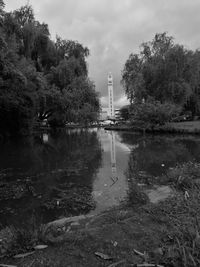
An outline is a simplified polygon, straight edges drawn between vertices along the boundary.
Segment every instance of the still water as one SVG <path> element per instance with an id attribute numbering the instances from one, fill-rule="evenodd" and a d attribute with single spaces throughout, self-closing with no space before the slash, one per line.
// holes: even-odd
<path id="1" fill-rule="evenodd" d="M 155 202 L 172 193 L 168 186 L 160 184 L 159 177 L 165 174 L 168 169 L 179 163 L 196 160 L 200 162 L 200 138 L 189 136 L 145 136 L 131 133 L 106 131 L 102 129 L 92 129 L 86 130 L 74 129 L 56 133 L 43 133 L 28 142 L 20 142 L 1 144 L 0 159 L 0 228 L 7 225 L 40 224 L 65 216 L 71 216 L 83 214 L 97 214 L 111 207 L 124 203 L 131 205 L 143 204 L 147 201 Z"/>

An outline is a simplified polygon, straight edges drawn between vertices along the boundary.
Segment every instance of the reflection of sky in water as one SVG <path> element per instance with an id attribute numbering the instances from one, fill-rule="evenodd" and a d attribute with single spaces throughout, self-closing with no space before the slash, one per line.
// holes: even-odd
<path id="1" fill-rule="evenodd" d="M 128 160 L 130 149 L 124 144 L 119 143 L 117 136 L 117 133 L 113 132 L 107 132 L 101 129 L 98 133 L 99 137 L 101 140 L 102 148 L 103 152 L 102 157 L 102 166 L 99 170 L 97 174 L 93 184 L 93 196 L 95 200 L 96 204 L 96 209 L 91 213 L 97 213 L 108 208 L 118 204 L 122 200 L 126 197 L 127 193 L 128 186 L 126 177 L 125 177 L 124 173 L 127 168 Z"/>
<path id="2" fill-rule="evenodd" d="M 141 185 L 139 184 L 144 183 L 144 186 L 139 189 L 146 193 L 150 201 L 154 203 L 164 199 L 173 193 L 169 186 L 159 185 L 159 181 L 157 181 L 152 178 L 166 173 L 169 168 L 174 166 L 178 163 L 182 163 L 191 160 L 200 160 L 199 152 L 199 147 L 200 141 L 194 137 L 168 136 L 147 136 L 135 135 L 132 133 L 112 132 L 101 130 L 98 133 L 103 150 L 102 161 L 102 165 L 97 174 L 93 184 L 93 196 L 96 202 L 96 208 L 94 213 L 102 211 L 118 204 L 127 197 L 127 194 L 133 194 L 135 193 L 130 191 L 130 181 L 135 184 L 134 188 Z M 148 178 L 152 179 L 153 184 L 149 184 Z M 127 181 L 128 176 L 131 179 Z"/>

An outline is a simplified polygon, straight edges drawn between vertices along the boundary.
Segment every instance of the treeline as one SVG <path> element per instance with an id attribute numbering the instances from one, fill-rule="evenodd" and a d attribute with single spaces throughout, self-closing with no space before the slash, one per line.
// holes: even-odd
<path id="1" fill-rule="evenodd" d="M 0 0 L 0 128 L 1 134 L 10 135 L 27 135 L 32 133 L 33 127 L 46 119 L 52 127 L 63 126 L 67 122 L 73 122 L 86 124 L 97 119 L 100 107 L 98 95 L 95 91 L 95 86 L 89 79 L 86 59 L 89 54 L 89 49 L 76 41 L 66 40 L 57 37 L 55 41 L 51 40 L 48 25 L 40 22 L 35 19 L 33 10 L 31 6 L 26 5 L 12 12 L 5 12 L 4 7 L 4 2 Z"/>
<path id="2" fill-rule="evenodd" d="M 125 64 L 122 74 L 122 82 L 127 96 L 134 110 L 134 114 L 141 117 L 145 110 L 150 113 L 154 113 L 154 119 L 157 113 L 162 111 L 164 115 L 169 113 L 173 115 L 175 110 L 179 114 L 187 113 L 194 117 L 200 115 L 200 50 L 192 51 L 187 49 L 183 46 L 174 42 L 174 37 L 168 36 L 165 32 L 160 34 L 156 34 L 152 41 L 148 42 L 142 43 L 140 47 L 140 53 L 130 55 Z M 145 116 L 148 121 L 150 116 Z M 163 119 L 159 118 L 158 121 Z M 143 110 L 141 113 L 141 107 Z"/>

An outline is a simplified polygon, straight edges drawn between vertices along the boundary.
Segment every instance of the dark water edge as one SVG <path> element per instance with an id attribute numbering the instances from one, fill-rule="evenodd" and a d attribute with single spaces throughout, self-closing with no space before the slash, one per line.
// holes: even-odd
<path id="1" fill-rule="evenodd" d="M 37 225 L 51 221 L 58 218 L 84 214 L 97 214 L 109 208 L 124 202 L 142 205 L 161 194 L 167 194 L 169 188 L 165 186 L 159 178 L 165 174 L 169 168 L 173 167 L 177 164 L 192 161 L 200 161 L 200 138 L 192 136 L 175 136 L 167 135 L 145 136 L 138 134 L 122 132 L 112 132 L 94 128 L 92 129 L 74 129 L 55 132 L 41 133 L 28 141 L 9 142 L 1 144 L 0 159 L 0 228 L 9 225 L 20 225 L 24 224 Z"/>

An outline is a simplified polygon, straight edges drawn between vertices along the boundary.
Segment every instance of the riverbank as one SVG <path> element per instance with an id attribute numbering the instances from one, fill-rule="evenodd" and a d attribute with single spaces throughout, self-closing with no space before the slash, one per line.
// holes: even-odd
<path id="1" fill-rule="evenodd" d="M 200 259 L 200 254 L 199 250 L 200 244 L 200 196 L 199 189 L 200 165 L 196 163 L 189 163 L 182 166 L 178 166 L 172 169 L 164 176 L 159 178 L 160 183 L 165 184 L 171 184 L 175 191 L 173 197 L 167 199 L 157 204 L 148 203 L 141 193 L 135 191 L 134 198 L 134 202 L 130 202 L 111 209 L 96 216 L 81 216 L 58 220 L 48 224 L 42 227 L 40 237 L 37 241 L 37 244 L 48 244 L 47 248 L 43 250 L 37 250 L 32 254 L 26 257 L 18 259 L 6 258 L 2 258 L 0 262 L 17 266 L 31 266 L 35 267 L 50 266 L 60 267 L 65 266 L 111 266 L 157 266 L 184 266 L 198 266 Z"/>
<path id="2" fill-rule="evenodd" d="M 182 134 L 200 134 L 200 121 L 187 121 L 183 122 L 169 122 L 162 126 L 157 126 L 152 129 L 146 129 L 145 132 L 148 133 L 159 133 Z M 143 132 L 144 132 L 144 129 L 140 127 L 132 125 L 131 126 L 129 125 L 123 124 L 121 125 L 116 125 L 106 126 L 105 129 L 107 130 L 124 131 Z"/>

